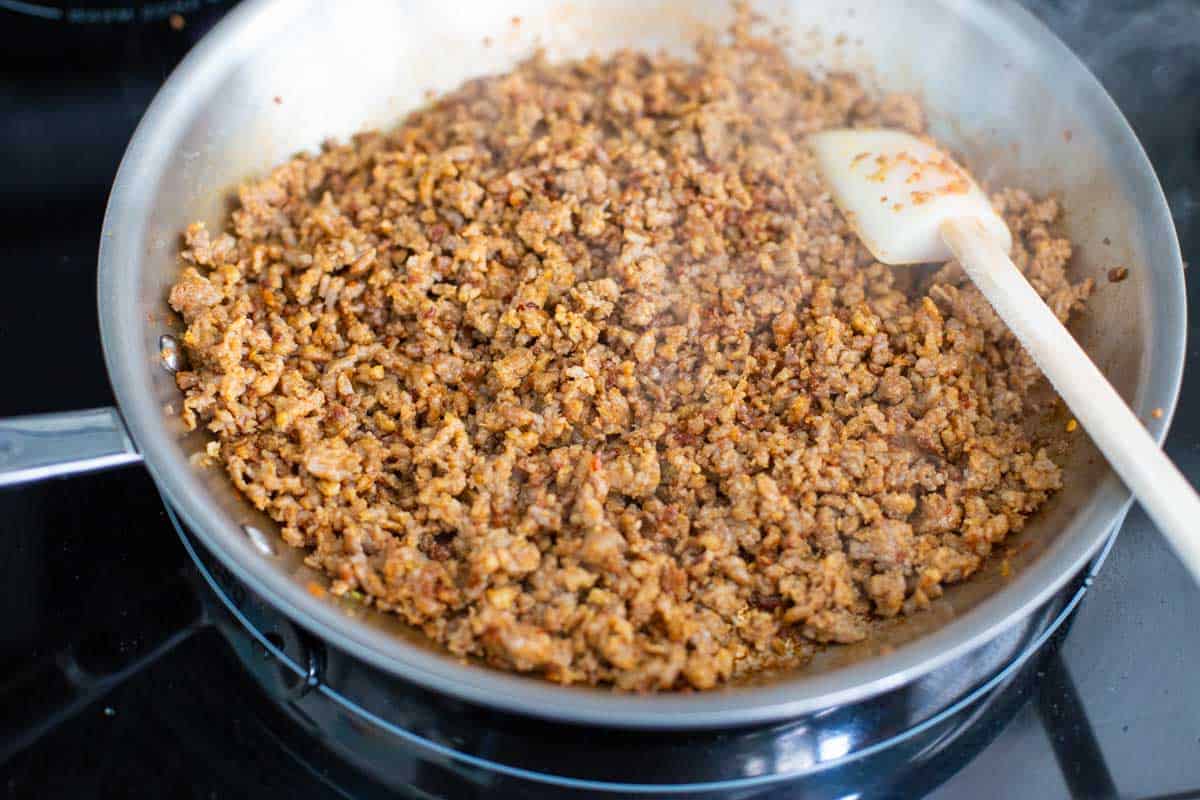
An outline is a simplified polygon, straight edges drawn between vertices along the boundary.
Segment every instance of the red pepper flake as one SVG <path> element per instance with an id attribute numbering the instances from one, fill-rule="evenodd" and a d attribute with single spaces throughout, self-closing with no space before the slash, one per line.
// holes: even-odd
<path id="1" fill-rule="evenodd" d="M 314 581 L 310 581 L 306 586 L 307 591 L 313 596 L 319 599 L 325 598 L 327 594 L 326 588 L 320 584 Z"/>
<path id="2" fill-rule="evenodd" d="M 1111 283 L 1118 283 L 1123 281 L 1128 277 L 1129 271 L 1127 267 L 1123 266 L 1117 266 L 1110 269 L 1107 274 L 1108 281 Z"/>
<path id="3" fill-rule="evenodd" d="M 277 95 L 273 97 L 273 102 L 277 105 L 283 104 L 282 103 L 282 97 L 278 95 Z"/>
<path id="4" fill-rule="evenodd" d="M 1066 142 L 1071 142 L 1073 138 L 1073 133 L 1071 129 L 1065 129 L 1063 132 L 1063 137 Z"/>

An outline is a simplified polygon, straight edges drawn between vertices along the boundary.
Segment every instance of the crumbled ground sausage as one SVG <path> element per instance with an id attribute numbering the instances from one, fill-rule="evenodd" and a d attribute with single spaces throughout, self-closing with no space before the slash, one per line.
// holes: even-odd
<path id="1" fill-rule="evenodd" d="M 184 318 L 191 369 L 178 373 L 185 423 L 212 431 L 230 478 L 330 580 L 333 593 L 360 592 L 377 607 L 397 614 L 451 651 L 552 679 L 640 690 L 699 688 L 807 658 L 817 643 L 861 641 L 875 619 L 915 612 L 972 572 L 1062 484 L 1053 445 L 1026 431 L 1040 373 L 956 265 L 897 271 L 872 261 L 816 177 L 803 134 L 835 125 L 889 125 L 922 131 L 925 115 L 911 96 L 872 97 L 852 75 L 814 76 L 790 65 L 777 45 L 737 26 L 730 43 L 708 37 L 694 60 L 632 52 L 556 65 L 537 57 L 507 75 L 477 80 L 417 111 L 394 131 L 366 133 L 297 158 L 241 188 L 228 232 L 214 236 L 198 223 L 185 233 L 185 270 L 169 301 Z M 1056 232 L 1058 203 L 1009 189 L 994 199 L 1015 234 L 1015 260 L 1061 320 L 1086 299 L 1092 285 L 1067 280 L 1071 244 Z"/>

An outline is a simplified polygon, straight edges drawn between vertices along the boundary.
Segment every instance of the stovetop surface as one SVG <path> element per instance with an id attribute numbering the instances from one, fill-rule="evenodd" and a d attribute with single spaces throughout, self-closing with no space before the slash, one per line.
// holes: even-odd
<path id="1" fill-rule="evenodd" d="M 108 187 L 138 118 L 173 65 L 227 7 L 221 0 L 179 0 L 115 9 L 116 3 L 0 2 L 0 248 L 10 282 L 0 294 L 0 358 L 8 370 L 0 396 L 0 416 L 111 405 L 95 317 L 95 254 Z M 1200 659 L 1200 593 L 1136 507 L 1062 646 L 1063 674 L 1046 675 L 1039 696 L 999 730 L 993 743 L 933 794 L 938 798 L 1038 798 L 1098 793 L 1114 786 L 1121 797 L 1200 797 L 1200 700 L 1195 671 Z M 11 797 L 367 797 L 381 795 L 371 782 L 329 758 L 316 743 L 290 733 L 292 727 L 242 672 L 216 633 L 194 637 L 84 711 L 0 766 L 0 787 Z M 188 566 L 147 473 L 131 468 L 0 493 L 0 691 L 14 666 L 58 649 L 83 626 L 101 619 L 117 630 L 115 647 L 137 649 L 140 632 L 120 620 L 139 618 L 146 593 Z M 1200 84 L 1200 4 L 1185 0 L 1028 0 L 1027 4 L 1088 62 L 1132 122 L 1164 184 L 1187 259 L 1200 252 L 1200 94 L 1190 88 Z M 1200 399 L 1200 355 L 1193 335 L 1181 404 L 1167 449 L 1190 477 L 1200 476 L 1200 421 L 1188 412 Z M 1077 702 L 1087 716 L 1062 722 L 1055 710 Z"/>

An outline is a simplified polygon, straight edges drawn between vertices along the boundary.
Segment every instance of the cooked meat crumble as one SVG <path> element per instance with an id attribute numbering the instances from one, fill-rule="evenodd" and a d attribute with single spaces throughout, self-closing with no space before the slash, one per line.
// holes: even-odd
<path id="1" fill-rule="evenodd" d="M 778 46 L 738 25 L 729 41 L 705 39 L 695 60 L 630 52 L 558 65 L 536 57 L 509 74 L 472 82 L 411 115 L 395 131 L 366 133 L 297 158 L 241 188 L 228 233 L 189 226 L 182 256 L 188 265 L 168 298 L 186 322 L 183 420 L 216 434 L 220 462 L 244 496 L 279 522 L 285 539 L 331 576 L 332 593 L 359 592 L 378 608 L 394 612 L 452 652 L 553 679 L 639 690 L 705 688 L 766 668 L 799 664 L 820 643 L 861 641 L 875 619 L 916 612 L 969 575 L 1061 485 L 1055 443 L 1026 431 L 1040 373 L 956 265 L 896 271 L 873 261 L 816 177 L 804 134 L 845 124 L 923 129 L 923 110 L 908 96 L 873 97 L 851 75 L 816 76 L 790 65 Z M 1066 278 L 1072 244 L 1055 231 L 1058 204 L 1009 189 L 994 198 L 1015 234 L 1015 260 L 1061 320 L 1082 303 L 1092 286 Z"/>

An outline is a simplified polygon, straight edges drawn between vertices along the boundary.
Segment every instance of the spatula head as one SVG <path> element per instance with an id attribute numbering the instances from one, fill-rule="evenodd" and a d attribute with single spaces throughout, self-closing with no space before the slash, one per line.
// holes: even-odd
<path id="1" fill-rule="evenodd" d="M 821 132 L 808 137 L 820 172 L 835 200 L 873 256 L 884 264 L 899 265 L 949 261 L 952 257 L 939 232 L 942 221 L 952 217 L 975 217 L 1007 252 L 1011 247 L 1012 237 L 1003 219 L 995 212 L 986 196 L 966 170 L 935 146 L 903 131 L 872 129 L 841 129 Z"/>

